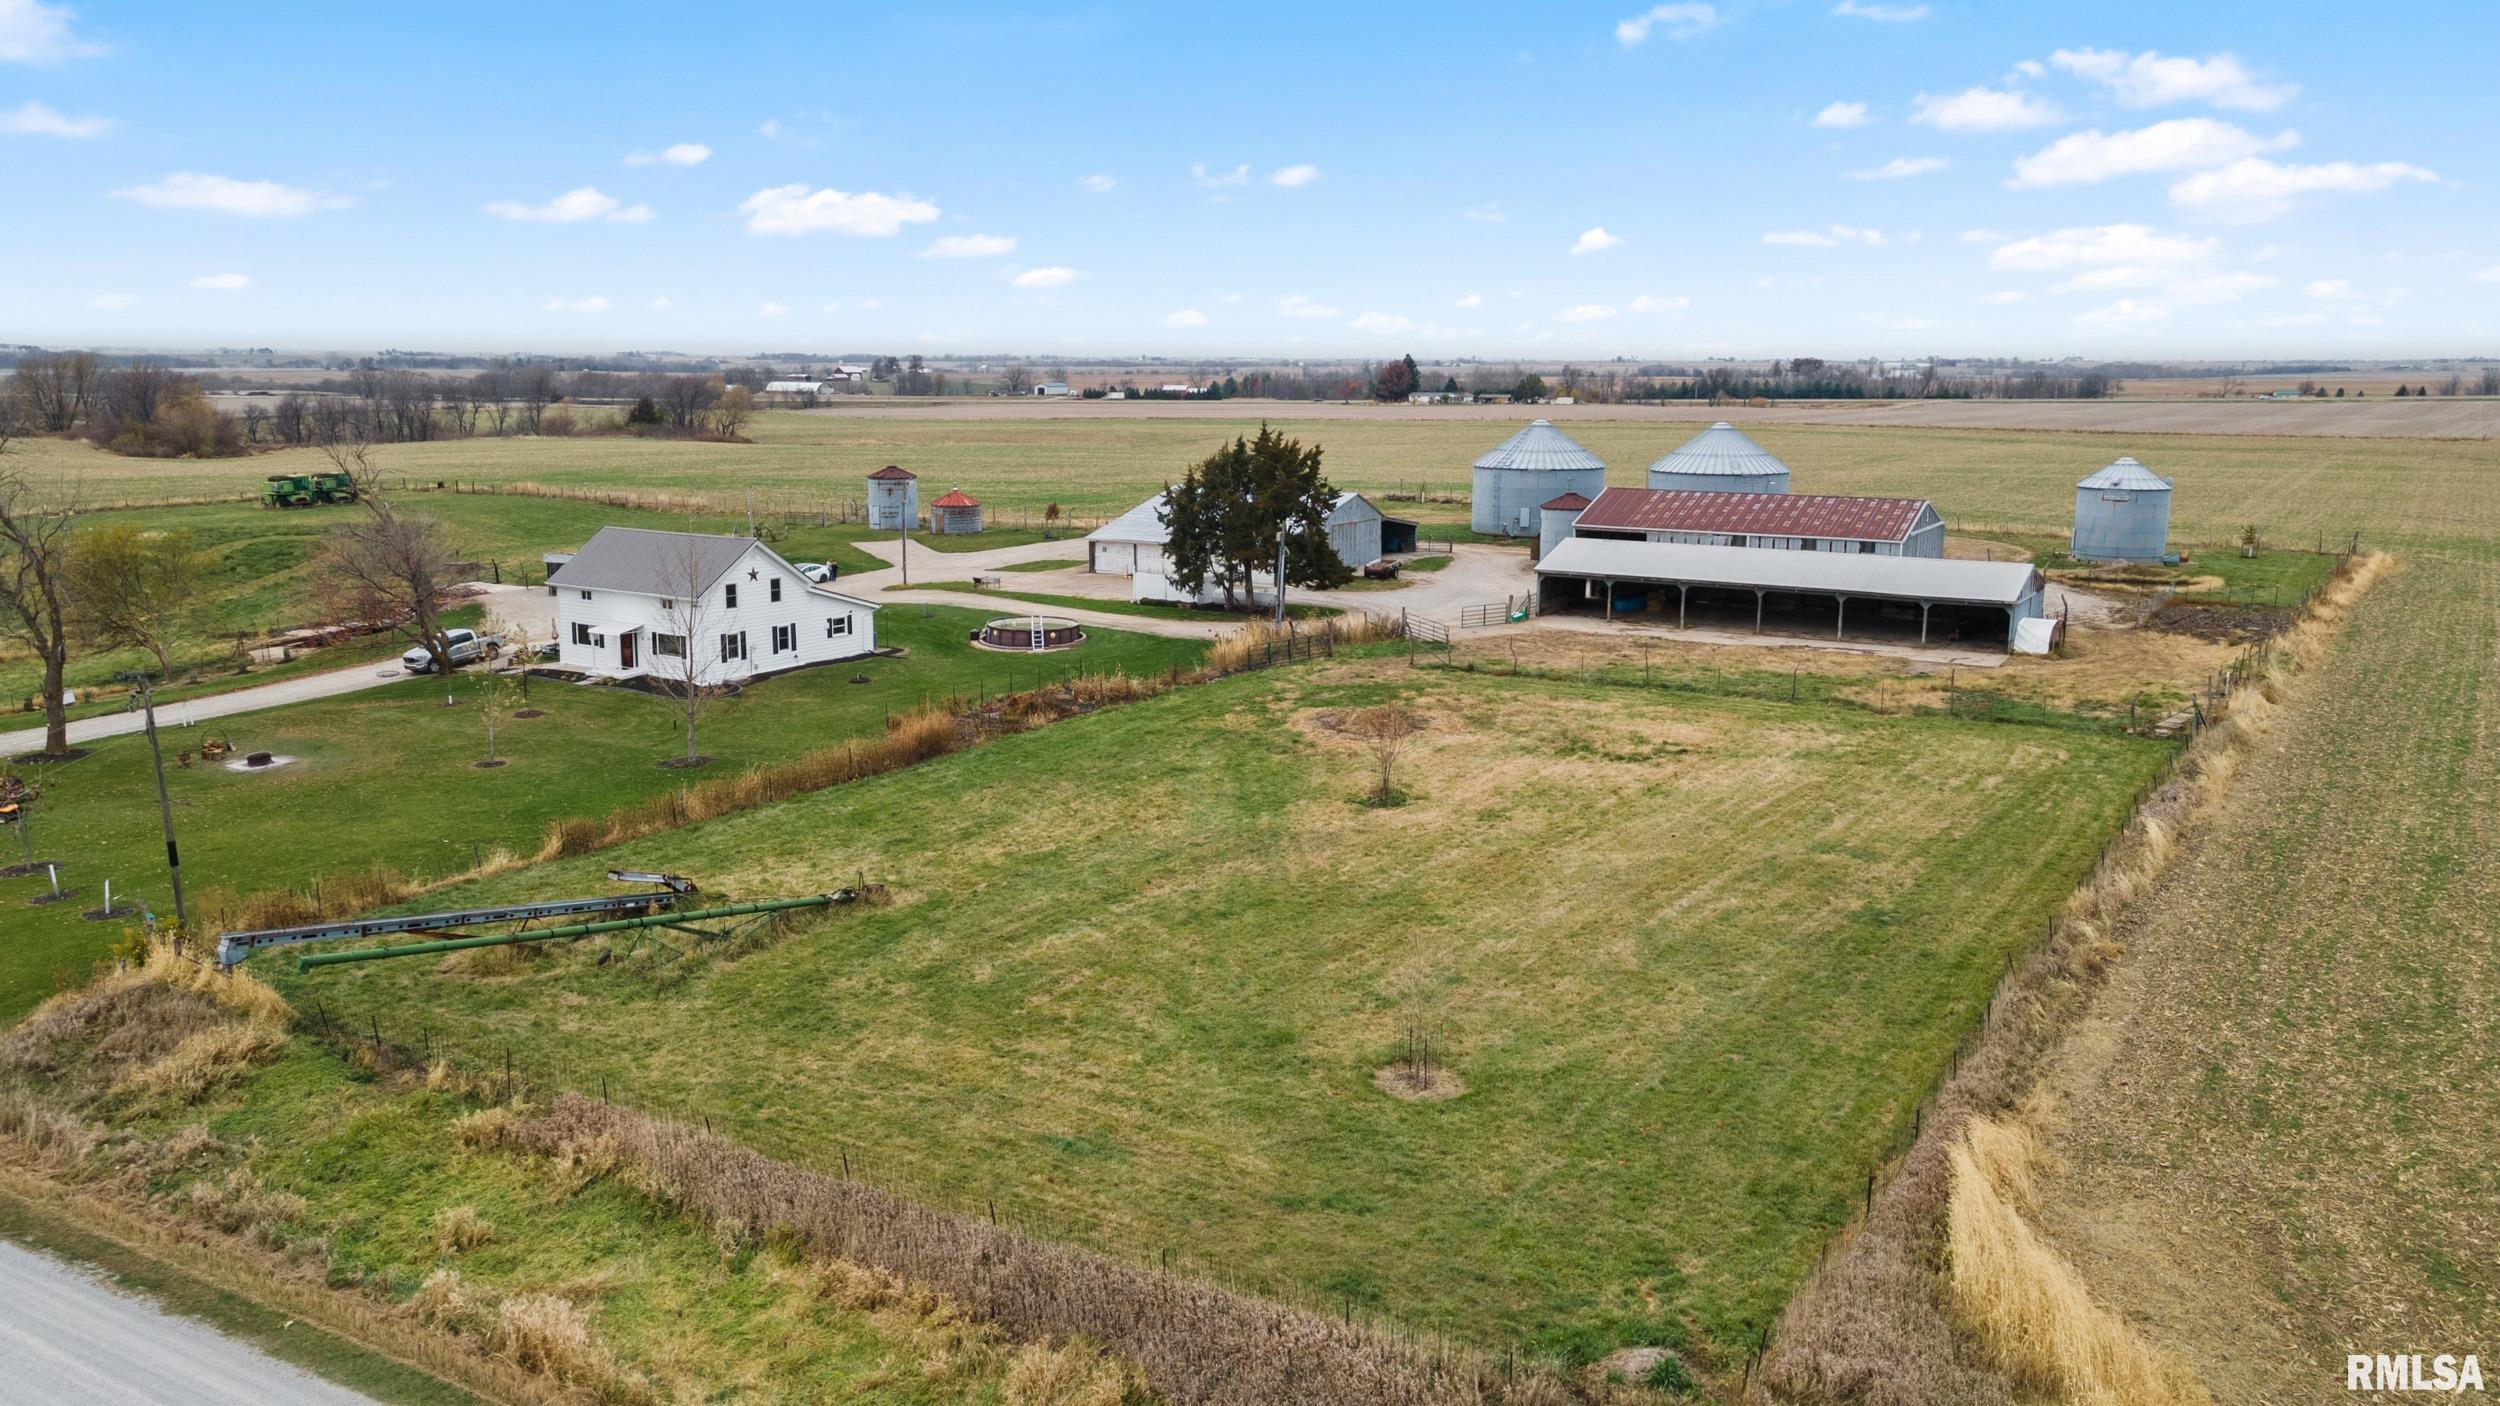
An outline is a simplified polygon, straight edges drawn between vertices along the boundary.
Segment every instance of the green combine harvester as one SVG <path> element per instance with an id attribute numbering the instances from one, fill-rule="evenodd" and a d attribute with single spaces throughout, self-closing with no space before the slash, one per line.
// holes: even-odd
<path id="1" fill-rule="evenodd" d="M 296 508 L 327 504 L 345 504 L 357 501 L 358 493 L 352 479 L 343 472 L 269 476 L 262 493 L 263 507 Z"/>

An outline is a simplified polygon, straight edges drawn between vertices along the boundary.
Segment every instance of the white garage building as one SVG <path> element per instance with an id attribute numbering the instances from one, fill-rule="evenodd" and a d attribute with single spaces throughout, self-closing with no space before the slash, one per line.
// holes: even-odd
<path id="1" fill-rule="evenodd" d="M 770 548 L 749 537 L 604 527 L 549 579 L 557 600 L 559 661 L 567 668 L 610 679 L 692 677 L 706 686 L 731 683 L 818 663 L 867 655 L 875 649 L 875 604 L 814 584 Z"/>
<path id="2" fill-rule="evenodd" d="M 1088 571 L 1101 574 L 1131 575 L 1163 573 L 1170 529 L 1163 522 L 1165 495 L 1158 494 L 1088 535 Z M 1377 507 L 1357 493 L 1339 493 L 1326 524 L 1331 545 L 1349 568 L 1357 570 L 1384 556 L 1384 534 L 1393 524 L 1407 528 L 1408 548 L 1412 548 L 1412 526 L 1403 520 L 1387 518 Z"/>

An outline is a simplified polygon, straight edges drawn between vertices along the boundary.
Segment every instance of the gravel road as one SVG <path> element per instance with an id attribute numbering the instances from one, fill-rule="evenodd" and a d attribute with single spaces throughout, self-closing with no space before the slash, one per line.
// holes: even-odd
<path id="1" fill-rule="evenodd" d="M 169 1314 L 152 1303 L 118 1291 L 87 1272 L 6 1242 L 0 1246 L 0 1375 L 0 1402 L 69 1406 L 377 1406 L 370 1398 L 338 1387 L 190 1320 Z"/>

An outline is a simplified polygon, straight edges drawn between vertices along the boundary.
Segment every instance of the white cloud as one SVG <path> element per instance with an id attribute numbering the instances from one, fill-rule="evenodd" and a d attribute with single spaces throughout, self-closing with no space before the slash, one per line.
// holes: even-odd
<path id="1" fill-rule="evenodd" d="M 2274 287 L 2278 281 L 2269 275 L 2241 271 L 2227 272 L 2175 280 L 2165 285 L 2164 292 L 2170 301 L 2193 304 L 2211 304 L 2235 301 L 2246 294 Z"/>
<path id="2" fill-rule="evenodd" d="M 2084 49 L 2055 51 L 2050 63 L 2082 78 L 2107 86 L 2124 107 L 2151 107 L 2186 101 L 2201 101 L 2226 109 L 2269 111 L 2279 107 L 2298 92 L 2297 84 L 2259 84 L 2234 55 L 2226 52 L 2201 60 L 2146 51 L 2132 56 L 2116 50 Z"/>
<path id="3" fill-rule="evenodd" d="M 1696 36 L 1717 25 L 1721 19 L 1714 6 L 1706 3 L 1671 3 L 1656 5 L 1642 14 L 1620 21 L 1615 28 L 1615 36 L 1623 47 L 1630 48 L 1645 42 L 1654 29 L 1663 29 L 1669 39 L 1682 40 Z"/>
<path id="4" fill-rule="evenodd" d="M 777 139 L 782 135 L 781 128 L 777 118 L 767 119 L 757 127 L 758 134 L 768 139 Z"/>
<path id="5" fill-rule="evenodd" d="M 1208 326 L 1209 320 L 1202 311 L 1192 308 L 1183 308 L 1168 314 L 1164 319 L 1164 323 L 1167 327 L 1178 328 L 1196 328 Z"/>
<path id="6" fill-rule="evenodd" d="M 1288 166 L 1270 174 L 1269 181 L 1279 187 L 1294 188 L 1304 186 L 1318 179 L 1320 172 L 1316 166 L 1308 163 Z"/>
<path id="7" fill-rule="evenodd" d="M 1940 96 L 1921 93 L 1915 99 L 1911 121 L 1948 131 L 1974 133 L 2016 130 L 2062 121 L 2063 115 L 2053 104 L 2018 91 L 1973 87 L 1956 94 Z"/>
<path id="8" fill-rule="evenodd" d="M 137 295 L 122 293 L 97 294 L 89 299 L 89 307 L 101 310 L 114 310 L 124 308 L 138 304 L 141 300 Z"/>
<path id="9" fill-rule="evenodd" d="M 1683 295 L 1640 295 L 1632 299 L 1629 305 L 1631 311 L 1639 313 L 1660 313 L 1688 309 L 1691 304 L 1690 298 Z"/>
<path id="10" fill-rule="evenodd" d="M 1482 205 L 1463 211 L 1462 217 L 1470 220 L 1491 223 L 1500 223 L 1506 221 L 1508 217 L 1507 213 L 1498 201 L 1489 201 Z"/>
<path id="11" fill-rule="evenodd" d="M 2081 270 L 2139 269 L 2175 271 L 2209 264 L 2220 251 L 2220 241 L 2162 234 L 2142 224 L 2072 227 L 2004 244 L 1989 256 L 1992 269 L 2021 272 L 2071 272 Z"/>
<path id="12" fill-rule="evenodd" d="M 1622 242 L 1620 238 L 1612 235 L 1601 226 L 1591 228 L 1583 232 L 1574 243 L 1569 252 L 1575 256 L 1598 252 L 1618 246 Z"/>
<path id="13" fill-rule="evenodd" d="M 1016 287 L 1032 289 L 1044 289 L 1061 287 L 1075 282 L 1080 276 L 1077 270 L 1063 266 L 1044 266 L 1025 270 L 1017 274 L 1012 281 Z"/>
<path id="14" fill-rule="evenodd" d="M 29 101 L 13 111 L 0 111 L 0 134 L 49 136 L 67 138 L 88 138 L 102 135 L 115 125 L 112 119 L 101 117 L 71 118 L 40 102 Z"/>
<path id="15" fill-rule="evenodd" d="M 2170 309 L 2157 303 L 2143 302 L 2133 299 L 2121 299 L 2114 303 L 2079 314 L 2073 320 L 2077 325 L 2121 330 L 2166 320 L 2173 315 Z"/>
<path id="16" fill-rule="evenodd" d="M 2436 173 L 2407 163 L 2385 162 L 2368 165 L 2343 162 L 2291 166 L 2251 156 L 2218 169 L 2190 176 L 2169 188 L 2173 205 L 2196 216 L 2228 223 L 2254 223 L 2287 213 L 2298 196 L 2323 192 L 2359 193 L 2383 190 L 2401 181 L 2436 181 Z"/>
<path id="17" fill-rule="evenodd" d="M 246 217 L 276 218 L 297 217 L 318 211 L 344 208 L 355 203 L 353 198 L 263 181 L 239 181 L 227 177 L 179 171 L 157 183 L 118 190 L 113 195 L 156 208 L 206 210 Z"/>
<path id="18" fill-rule="evenodd" d="M 1929 6 L 1923 3 L 1913 4 L 1874 3 L 1870 0 L 1842 0 L 1831 12 L 1838 16 L 1853 17 L 1880 22 L 1901 23 L 1924 19 L 1929 13 Z"/>
<path id="19" fill-rule="evenodd" d="M 1941 157 L 1897 157 L 1878 168 L 1849 172 L 1849 178 L 1857 180 L 1877 180 L 1906 178 L 1945 169 L 1950 165 L 1949 159 Z"/>
<path id="20" fill-rule="evenodd" d="M 1939 324 L 1935 319 L 1915 316 L 1899 316 L 1875 315 L 1870 319 L 1892 330 L 1901 331 L 1915 331 L 1931 329 Z"/>
<path id="21" fill-rule="evenodd" d="M 1366 311 L 1352 319 L 1349 325 L 1355 330 L 1367 332 L 1388 333 L 1409 332 L 1415 330 L 1416 324 L 1409 318 L 1375 311 Z"/>
<path id="22" fill-rule="evenodd" d="M 643 223 L 654 217 L 653 209 L 646 204 L 627 205 L 589 185 L 566 192 L 538 206 L 512 201 L 492 201 L 482 208 L 488 213 L 509 220 L 551 223 L 572 223 L 596 220 L 618 223 Z"/>
<path id="23" fill-rule="evenodd" d="M 2207 169 L 2264 152 L 2283 150 L 2299 143 L 2298 133 L 2287 130 L 2267 139 L 2235 125 L 2209 118 L 2181 118 L 2156 123 L 2140 129 L 2106 134 L 2096 129 L 2067 135 L 2038 152 L 2015 160 L 2013 185 L 2020 188 L 2096 182 L 2129 174 Z"/>
<path id="24" fill-rule="evenodd" d="M 670 299 L 665 295 L 656 296 L 651 300 L 650 307 L 654 310 L 666 310 L 670 305 Z"/>
<path id="25" fill-rule="evenodd" d="M 1018 244 L 1016 237 L 976 234 L 941 236 L 921 252 L 920 257 L 952 259 L 959 258 L 985 258 L 1001 256 L 1012 251 Z"/>
<path id="26" fill-rule="evenodd" d="M 200 289 L 218 291 L 240 291 L 249 287 L 253 281 L 248 275 L 237 272 L 228 272 L 195 277 L 190 282 L 190 286 Z"/>
<path id="27" fill-rule="evenodd" d="M 1829 248 L 1847 244 L 1860 244 L 1872 247 L 1882 247 L 1888 243 L 1887 237 L 1879 229 L 1861 228 L 1833 223 L 1822 230 L 1793 230 L 1767 232 L 1762 237 L 1763 244 L 1782 247 Z"/>
<path id="28" fill-rule="evenodd" d="M 1091 193 L 1100 194 L 1108 193 L 1116 187 L 1116 178 L 1108 174 L 1096 173 L 1080 178 L 1079 184 Z"/>
<path id="29" fill-rule="evenodd" d="M 1553 314 L 1553 320 L 1568 323 L 1587 323 L 1613 319 L 1619 315 L 1619 309 L 1611 305 L 1599 304 L 1583 304 L 1565 308 Z"/>
<path id="30" fill-rule="evenodd" d="M 758 310 L 759 316 L 767 318 L 777 318 L 787 316 L 791 310 L 787 306 L 776 302 L 767 301 L 760 305 Z"/>
<path id="31" fill-rule="evenodd" d="M 747 216 L 746 227 L 752 234 L 796 237 L 826 231 L 859 237 L 888 237 L 898 233 L 904 224 L 934 222 L 940 212 L 934 204 L 906 194 L 890 196 L 873 191 L 854 194 L 830 188 L 812 190 L 802 183 L 762 189 L 741 203 L 738 210 Z"/>
<path id="32" fill-rule="evenodd" d="M 2500 265 L 2496 265 L 2477 271 L 2469 276 L 2474 282 L 2500 283 Z"/>
<path id="33" fill-rule="evenodd" d="M 1469 293 L 1456 300 L 1455 306 L 1465 309 L 1471 309 L 1481 307 L 1484 302 L 1483 296 L 1476 293 Z"/>
<path id="34" fill-rule="evenodd" d="M 2010 305 L 2027 301 L 2030 295 L 2018 290 L 1997 290 L 1984 295 L 1983 301 L 1994 305 Z"/>
<path id="35" fill-rule="evenodd" d="M 714 154 L 712 148 L 699 143 L 681 142 L 666 147 L 656 152 L 633 152 L 625 158 L 626 164 L 637 166 L 664 164 L 684 166 L 700 165 Z"/>
<path id="36" fill-rule="evenodd" d="M 1229 171 L 1213 172 L 1203 163 L 1193 163 L 1190 170 L 1197 185 L 1208 187 L 1240 186 L 1247 183 L 1251 169 L 1245 162 Z"/>
<path id="37" fill-rule="evenodd" d="M 1321 319 L 1337 317 L 1339 309 L 1320 304 L 1296 292 L 1279 301 L 1278 310 L 1282 315 L 1305 319 Z"/>
<path id="38" fill-rule="evenodd" d="M 546 310 L 552 311 L 593 314 L 607 312 L 611 307 L 610 301 L 603 296 L 594 295 L 570 301 L 560 298 L 550 299 L 545 305 Z"/>
<path id="39" fill-rule="evenodd" d="M 43 4 L 35 0 L 0 0 L 0 61 L 36 64 L 52 63 L 64 58 L 86 56 L 102 52 L 102 46 L 78 40 L 70 27 L 75 12 L 65 7 Z"/>
<path id="40" fill-rule="evenodd" d="M 1811 121 L 1814 128 L 1847 129 L 1866 125 L 1869 120 L 1869 105 L 1864 102 L 1835 101 L 1822 108 Z"/>
<path id="41" fill-rule="evenodd" d="M 2352 287 L 2347 279 L 2324 279 L 2311 282 L 2304 287 L 2305 294 L 2314 299 L 2330 301 L 2343 300 L 2352 296 Z"/>

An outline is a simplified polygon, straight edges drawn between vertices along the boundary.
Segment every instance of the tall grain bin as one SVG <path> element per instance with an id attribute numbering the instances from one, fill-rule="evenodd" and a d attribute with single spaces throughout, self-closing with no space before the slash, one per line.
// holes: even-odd
<path id="1" fill-rule="evenodd" d="M 918 522 L 916 475 L 896 465 L 889 465 L 868 475 L 868 524 L 873 529 L 894 531 L 912 529 Z"/>
<path id="2" fill-rule="evenodd" d="M 1581 513 L 1591 505 L 1592 500 L 1574 492 L 1567 492 L 1541 504 L 1537 555 L 1540 560 L 1574 535 L 1574 527 Z"/>
<path id="3" fill-rule="evenodd" d="M 1786 464 L 1726 421 L 1716 422 L 1649 466 L 1646 485 L 1653 489 L 1668 490 L 1782 494 L 1790 492 L 1790 470 Z"/>
<path id="4" fill-rule="evenodd" d="M 979 502 L 957 488 L 953 488 L 932 502 L 931 528 L 934 533 L 945 535 L 960 535 L 977 534 L 983 530 L 983 511 Z"/>
<path id="5" fill-rule="evenodd" d="M 1605 463 L 1541 417 L 1474 462 L 1471 528 L 1478 533 L 1515 536 L 1534 534 L 1539 526 L 1539 506 L 1562 493 L 1573 492 L 1591 500 L 1604 489 Z"/>
<path id="6" fill-rule="evenodd" d="M 2150 471 L 2132 457 L 2123 457 L 2078 483 L 2070 551 L 2077 559 L 2118 562 L 2161 562 L 2171 559 L 2166 546 L 2173 482 Z"/>

